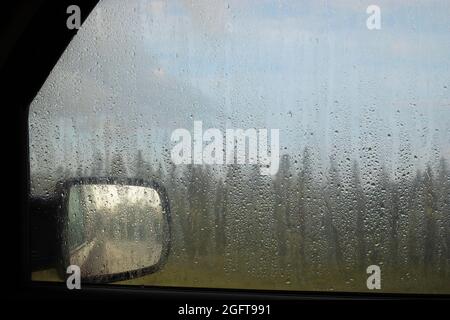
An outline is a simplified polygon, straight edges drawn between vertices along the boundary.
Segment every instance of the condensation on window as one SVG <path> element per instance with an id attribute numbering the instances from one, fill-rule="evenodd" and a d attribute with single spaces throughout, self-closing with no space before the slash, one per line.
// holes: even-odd
<path id="1" fill-rule="evenodd" d="M 450 25 L 448 1 L 378 1 L 382 20 L 381 30 L 369 30 L 366 25 L 368 1 L 245 1 L 231 0 L 129 1 L 107 0 L 99 3 L 68 46 L 31 105 L 29 117 L 31 196 L 46 199 L 55 197 L 55 185 L 67 178 L 92 176 L 135 177 L 161 181 L 167 190 L 172 208 L 173 244 L 168 262 L 160 272 L 125 283 L 171 286 L 305 290 L 367 291 L 367 266 L 378 265 L 381 270 L 381 292 L 450 293 Z M 276 175 L 261 175 L 256 165 L 247 164 L 209 165 L 195 164 L 175 165 L 171 158 L 171 134 L 176 128 L 194 129 L 194 121 L 202 121 L 203 129 L 251 128 L 280 129 L 280 165 Z"/>

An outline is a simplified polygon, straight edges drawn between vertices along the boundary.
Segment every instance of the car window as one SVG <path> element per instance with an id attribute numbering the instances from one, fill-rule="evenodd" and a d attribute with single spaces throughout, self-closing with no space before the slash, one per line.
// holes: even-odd
<path id="1" fill-rule="evenodd" d="M 422 293 L 450 293 L 450 26 L 448 1 L 378 1 L 374 8 L 372 1 L 221 1 L 101 0 L 70 43 L 30 106 L 29 135 L 31 186 L 30 197 L 50 200 L 57 196 L 58 182 L 77 177 L 136 177 L 160 182 L 166 189 L 171 208 L 172 246 L 166 265 L 158 272 L 118 283 L 136 285 L 323 291 L 355 291 Z M 33 280 L 59 280 L 50 270 L 33 270 Z M 74 248 L 85 239 L 69 239 Z M 73 217 L 77 227 L 83 228 L 83 220 Z M 73 205 L 80 205 L 74 194 Z M 371 276 L 380 276 L 372 283 Z"/>

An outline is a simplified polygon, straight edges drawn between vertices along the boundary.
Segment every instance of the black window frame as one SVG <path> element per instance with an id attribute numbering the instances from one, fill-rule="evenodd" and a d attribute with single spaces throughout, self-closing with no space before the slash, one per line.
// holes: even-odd
<path id="1" fill-rule="evenodd" d="M 19 168 L 14 171 L 13 181 L 17 183 L 13 190 L 14 203 L 4 223 L 13 233 L 11 237 L 8 255 L 18 266 L 10 268 L 14 274 L 8 278 L 14 298 L 53 298 L 66 299 L 117 298 L 134 299 L 138 298 L 165 299 L 189 301 L 194 299 L 257 300 L 319 300 L 323 301 L 336 300 L 450 300 L 450 295 L 435 294 L 333 292 L 319 292 L 235 289 L 219 289 L 180 287 L 136 286 L 85 284 L 82 290 L 67 290 L 65 283 L 45 282 L 31 282 L 29 197 L 30 183 L 28 120 L 29 106 L 77 31 L 65 28 L 67 16 L 66 10 L 69 5 L 78 4 L 81 9 L 81 18 L 83 22 L 99 1 L 97 0 L 21 0 L 10 2 L 10 7 L 6 6 L 4 13 L 9 16 L 1 36 L 2 45 L 6 53 L 1 66 L 1 72 L 4 88 L 5 107 L 13 113 L 14 125 L 14 132 L 7 135 L 8 140 L 12 138 L 17 157 L 13 162 Z"/>

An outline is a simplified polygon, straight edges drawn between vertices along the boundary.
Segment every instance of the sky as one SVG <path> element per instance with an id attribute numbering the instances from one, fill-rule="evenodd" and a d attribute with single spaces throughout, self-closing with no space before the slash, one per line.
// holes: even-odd
<path id="1" fill-rule="evenodd" d="M 108 145 L 112 152 L 122 152 L 129 164 L 139 148 L 143 150 L 147 160 L 162 159 L 169 162 L 171 132 L 177 128 L 192 130 L 194 120 L 205 122 L 203 127 L 230 128 L 280 128 L 281 152 L 296 158 L 307 145 L 325 167 L 331 158 L 344 168 L 350 167 L 346 159 L 360 159 L 363 169 L 383 162 L 392 173 L 401 168 L 407 151 L 415 169 L 421 169 L 427 162 L 436 163 L 441 156 L 450 159 L 450 2 L 445 0 L 418 1 L 410 0 L 375 1 L 340 0 L 334 1 L 293 1 L 199 0 L 163 1 L 133 0 L 129 1 L 105 0 L 98 4 L 67 49 L 30 107 L 31 172 L 51 172 L 59 164 L 73 169 L 78 161 L 88 166 L 95 151 L 103 152 Z M 366 7 L 374 4 L 381 8 L 381 30 L 368 30 Z"/>

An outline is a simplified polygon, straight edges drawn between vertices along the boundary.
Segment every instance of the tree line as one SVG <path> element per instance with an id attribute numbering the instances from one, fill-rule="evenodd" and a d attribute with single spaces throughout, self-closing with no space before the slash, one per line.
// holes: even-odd
<path id="1" fill-rule="evenodd" d="M 450 282 L 450 174 L 447 161 L 442 157 L 436 166 L 429 164 L 422 169 L 405 175 L 403 169 L 393 174 L 382 165 L 368 173 L 360 169 L 358 161 L 349 159 L 348 170 L 342 170 L 342 166 L 333 159 L 321 173 L 314 169 L 316 162 L 310 148 L 305 148 L 299 157 L 282 156 L 278 173 L 273 177 L 260 175 L 257 165 L 229 165 L 222 170 L 208 165 L 176 165 L 169 163 L 151 163 L 145 160 L 142 151 L 138 151 L 132 162 L 127 165 L 120 153 L 113 156 L 108 167 L 101 154 L 97 152 L 89 171 L 80 169 L 75 175 L 93 175 L 134 176 L 149 180 L 156 179 L 166 187 L 171 205 L 173 240 L 171 260 L 184 268 L 194 267 L 216 270 L 218 275 L 235 275 L 261 279 L 268 278 L 285 279 L 285 284 L 302 289 L 309 283 L 317 283 L 322 279 L 332 279 L 344 288 L 351 289 L 356 277 L 366 277 L 365 269 L 370 265 L 379 265 L 385 274 L 408 288 L 425 279 L 435 279 L 429 285 L 441 286 L 448 291 Z M 59 167 L 60 175 L 71 174 Z M 355 290 L 362 290 L 355 284 Z"/>

